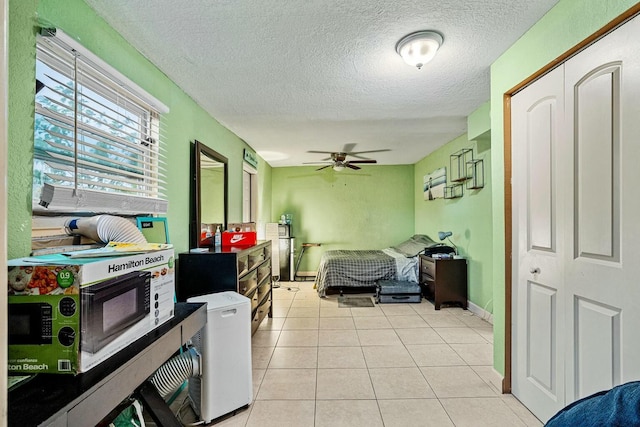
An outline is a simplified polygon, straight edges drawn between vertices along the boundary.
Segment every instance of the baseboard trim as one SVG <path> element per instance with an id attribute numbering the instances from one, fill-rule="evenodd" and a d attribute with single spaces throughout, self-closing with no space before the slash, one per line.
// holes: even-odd
<path id="1" fill-rule="evenodd" d="M 485 310 L 481 307 L 477 305 L 470 301 L 468 301 L 468 310 L 471 311 L 471 312 L 484 320 L 493 325 L 493 314 Z"/>

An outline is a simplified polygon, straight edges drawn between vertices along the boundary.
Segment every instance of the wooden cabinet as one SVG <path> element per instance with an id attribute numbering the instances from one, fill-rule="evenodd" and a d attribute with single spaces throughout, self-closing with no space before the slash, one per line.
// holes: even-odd
<path id="1" fill-rule="evenodd" d="M 190 297 L 225 291 L 235 291 L 251 299 L 252 333 L 256 331 L 265 316 L 272 317 L 271 243 L 267 241 L 250 247 L 199 248 L 179 254 L 178 269 L 177 297 L 179 301 L 185 301 Z"/>
<path id="2" fill-rule="evenodd" d="M 465 259 L 436 259 L 424 255 L 420 255 L 420 282 L 426 298 L 433 301 L 437 311 L 442 304 L 457 304 L 467 310 L 467 264 Z"/>

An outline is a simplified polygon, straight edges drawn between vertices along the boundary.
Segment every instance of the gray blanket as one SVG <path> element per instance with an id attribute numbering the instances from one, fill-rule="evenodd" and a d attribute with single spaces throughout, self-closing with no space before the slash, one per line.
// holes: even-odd
<path id="1" fill-rule="evenodd" d="M 396 278 L 396 260 L 380 250 L 332 250 L 324 253 L 321 259 L 316 280 L 317 289 L 319 296 L 324 297 L 328 288 L 349 287 L 374 287 L 377 280 L 391 280 Z"/>

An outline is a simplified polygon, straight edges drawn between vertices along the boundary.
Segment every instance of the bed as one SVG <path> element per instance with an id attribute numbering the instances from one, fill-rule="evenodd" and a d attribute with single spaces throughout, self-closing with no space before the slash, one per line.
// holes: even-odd
<path id="1" fill-rule="evenodd" d="M 349 289 L 374 287 L 378 280 L 397 280 L 418 283 L 419 279 L 419 254 L 426 251 L 430 253 L 447 253 L 455 251 L 450 247 L 436 242 L 425 235 L 414 235 L 409 239 L 395 246 L 379 250 L 331 250 L 324 253 L 321 258 L 316 279 L 316 285 L 319 296 L 323 297 L 335 290 L 343 291 Z"/>

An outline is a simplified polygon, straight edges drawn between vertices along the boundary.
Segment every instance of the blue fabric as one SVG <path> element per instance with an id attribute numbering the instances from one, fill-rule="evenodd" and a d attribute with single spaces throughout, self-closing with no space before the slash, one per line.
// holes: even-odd
<path id="1" fill-rule="evenodd" d="M 634 426 L 640 426 L 640 380 L 624 384 L 607 391 L 599 392 L 570 404 L 555 415 L 547 422 L 546 427 L 581 426 L 623 426 L 627 427 Z"/>

